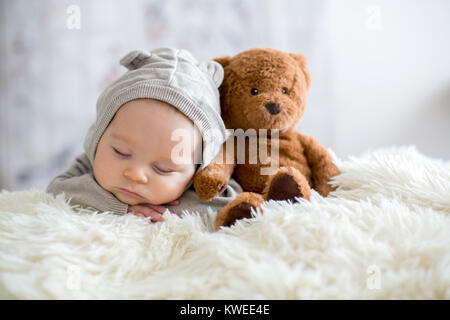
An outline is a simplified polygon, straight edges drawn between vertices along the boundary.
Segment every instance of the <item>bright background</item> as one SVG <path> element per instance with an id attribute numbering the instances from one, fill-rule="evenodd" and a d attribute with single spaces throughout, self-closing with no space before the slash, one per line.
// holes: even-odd
<path id="1" fill-rule="evenodd" d="M 307 58 L 312 81 L 306 113 L 298 129 L 317 138 L 340 157 L 357 156 L 368 150 L 396 145 L 414 145 L 427 156 L 450 160 L 450 1 L 444 0 L 225 0 L 218 1 L 204 0 L 0 0 L 0 189 L 17 190 L 33 187 L 44 188 L 53 176 L 65 170 L 76 155 L 81 152 L 85 133 L 94 120 L 96 99 L 104 87 L 126 70 L 117 63 L 123 55 L 136 48 L 150 49 L 162 46 L 170 46 L 188 49 L 200 60 L 234 54 L 253 47 L 271 47 L 286 51 L 303 53 Z M 80 29 L 75 28 L 78 12 Z"/>

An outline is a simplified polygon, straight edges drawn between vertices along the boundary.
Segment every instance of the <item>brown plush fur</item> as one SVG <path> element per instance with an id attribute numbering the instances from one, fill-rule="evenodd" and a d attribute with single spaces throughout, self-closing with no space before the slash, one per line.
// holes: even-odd
<path id="1" fill-rule="evenodd" d="M 296 131 L 296 127 L 305 112 L 307 92 L 310 86 L 310 76 L 306 66 L 306 58 L 300 54 L 289 54 L 278 50 L 255 48 L 240 53 L 234 57 L 223 57 L 215 59 L 225 68 L 225 78 L 220 88 L 222 115 L 226 127 L 230 129 L 255 129 L 256 135 L 245 138 L 245 143 L 235 136 L 234 150 L 228 150 L 224 144 L 222 151 L 209 166 L 194 177 L 194 186 L 199 198 L 207 201 L 216 197 L 232 175 L 246 192 L 239 195 L 218 213 L 216 221 L 216 228 L 232 225 L 238 219 L 251 217 L 250 210 L 259 206 L 264 200 L 295 200 L 295 196 L 309 199 L 311 187 L 317 190 L 321 195 L 326 196 L 332 189 L 328 183 L 331 178 L 339 173 L 325 148 L 314 138 Z M 257 156 L 257 163 L 251 163 L 249 155 L 253 152 L 258 155 L 260 146 L 271 157 L 271 129 L 279 129 L 279 168 L 270 175 L 262 175 L 260 169 L 269 166 L 271 162 L 263 164 Z M 245 163 L 237 158 L 239 146 L 244 146 Z M 234 152 L 231 156 L 232 163 L 227 163 L 225 151 Z M 263 136 L 259 129 L 268 129 L 267 137 Z M 249 148 L 256 145 L 256 150 Z"/>

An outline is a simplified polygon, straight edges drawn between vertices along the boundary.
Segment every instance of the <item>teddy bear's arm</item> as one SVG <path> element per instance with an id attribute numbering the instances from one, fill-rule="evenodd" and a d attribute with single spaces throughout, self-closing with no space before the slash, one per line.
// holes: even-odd
<path id="1" fill-rule="evenodd" d="M 232 175 L 235 167 L 235 158 L 233 155 L 226 157 L 226 143 L 224 143 L 219 153 L 218 154 L 207 167 L 195 175 L 193 183 L 196 192 L 200 200 L 209 201 L 218 196 L 224 187 L 225 187 Z"/>
<path id="2" fill-rule="evenodd" d="M 323 196 L 327 196 L 329 192 L 334 190 L 334 188 L 328 184 L 331 178 L 339 174 L 340 172 L 338 168 L 334 164 L 328 151 L 320 144 L 318 140 L 311 136 L 299 133 L 298 134 L 299 140 L 304 149 L 304 153 L 306 157 L 312 173 L 312 187 L 316 190 Z"/>

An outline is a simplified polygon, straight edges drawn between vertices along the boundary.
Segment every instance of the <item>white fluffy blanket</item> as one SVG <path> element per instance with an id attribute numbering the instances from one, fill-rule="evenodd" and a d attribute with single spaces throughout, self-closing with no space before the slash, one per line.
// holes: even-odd
<path id="1" fill-rule="evenodd" d="M 62 197 L 55 198 L 40 191 L 10 192 L 3 191 L 0 195 L 0 298 L 39 299 L 76 299 L 80 298 L 109 299 L 396 299 L 450 299 L 450 163 L 428 158 L 422 155 L 412 146 L 374 151 L 361 157 L 335 161 L 343 173 L 332 181 L 339 187 L 330 197 L 324 198 L 314 193 L 310 202 L 291 204 L 284 202 L 267 202 L 263 207 L 263 214 L 257 213 L 255 219 L 240 221 L 236 226 L 212 233 L 215 212 L 204 218 L 193 214 L 182 217 L 166 214 L 166 222 L 150 225 L 144 219 L 131 215 L 122 216 L 95 212 L 74 213 Z"/>

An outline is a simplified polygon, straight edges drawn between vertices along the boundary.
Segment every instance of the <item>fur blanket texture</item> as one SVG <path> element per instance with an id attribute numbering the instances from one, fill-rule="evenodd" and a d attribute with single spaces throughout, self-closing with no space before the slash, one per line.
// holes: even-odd
<path id="1" fill-rule="evenodd" d="M 331 182 L 338 187 L 327 199 L 314 192 L 309 200 L 296 203 L 268 201 L 252 219 L 241 220 L 233 227 L 214 232 L 215 211 L 202 216 L 188 212 L 182 217 L 165 213 L 166 222 L 153 224 L 140 217 L 88 211 L 76 212 L 69 206 L 63 196 L 54 197 L 40 190 L 0 193 L 0 299 L 450 299 L 450 163 L 424 156 L 412 147 L 394 147 L 368 152 L 362 156 L 342 160 L 334 156 L 334 161 L 342 173 Z"/>

